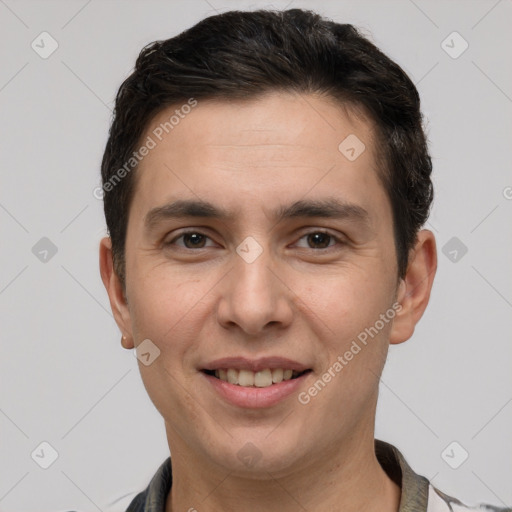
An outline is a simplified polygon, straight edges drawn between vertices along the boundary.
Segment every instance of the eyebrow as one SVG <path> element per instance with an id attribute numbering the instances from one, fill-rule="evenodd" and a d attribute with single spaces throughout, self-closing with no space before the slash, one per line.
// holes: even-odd
<path id="1" fill-rule="evenodd" d="M 369 214 L 365 209 L 358 205 L 346 202 L 336 198 L 328 198 L 320 200 L 299 200 L 289 205 L 280 207 L 274 212 L 274 216 L 278 222 L 290 218 L 312 218 L 319 217 L 326 218 L 343 219 L 348 218 L 352 220 L 357 220 L 367 222 L 369 221 Z"/>
<path id="2" fill-rule="evenodd" d="M 144 224 L 149 231 L 162 221 L 174 218 L 185 218 L 190 217 L 205 218 L 224 219 L 229 217 L 228 213 L 223 209 L 215 206 L 211 203 L 201 200 L 178 200 L 152 209 L 146 214 Z"/>
<path id="3" fill-rule="evenodd" d="M 281 206 L 271 212 L 272 216 L 277 223 L 286 219 L 297 218 L 322 218 L 347 219 L 369 223 L 369 214 L 365 209 L 358 205 L 350 203 L 334 198 L 327 198 L 319 200 L 300 200 L 288 205 Z M 226 220 L 235 216 L 225 209 L 203 200 L 176 200 L 176 201 L 154 208 L 146 214 L 144 224 L 149 231 L 162 221 L 176 218 L 186 218 L 190 217 Z"/>

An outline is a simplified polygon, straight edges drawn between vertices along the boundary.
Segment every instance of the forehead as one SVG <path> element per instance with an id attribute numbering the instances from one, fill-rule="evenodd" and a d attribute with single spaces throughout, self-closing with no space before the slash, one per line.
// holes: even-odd
<path id="1" fill-rule="evenodd" d="M 203 151 L 210 148 L 213 153 L 217 147 L 237 145 L 238 152 L 247 151 L 251 145 L 256 156 L 273 145 L 289 145 L 289 149 L 300 156 L 301 148 L 308 149 L 307 138 L 311 141 L 310 147 L 322 150 L 320 157 L 337 155 L 340 143 L 349 135 L 359 135 L 359 139 L 365 143 L 367 149 L 373 152 L 373 123 L 356 107 L 338 102 L 330 97 L 282 92 L 272 92 L 247 100 L 222 100 L 210 99 L 197 101 L 197 106 L 189 108 L 186 102 L 174 105 L 159 113 L 149 124 L 146 134 L 154 137 L 157 143 L 175 141 L 176 145 L 195 146 L 203 146 L 202 156 L 211 156 Z M 290 156 L 285 147 L 279 147 L 279 153 L 285 159 Z M 263 144 L 266 148 L 256 147 Z"/>
<path id="2" fill-rule="evenodd" d="M 158 114 L 150 123 L 143 138 L 144 141 L 151 139 L 154 147 L 140 163 L 137 171 L 136 202 L 155 203 L 168 201 L 173 194 L 204 198 L 214 196 L 226 206 L 231 202 L 239 208 L 241 196 L 262 202 L 280 202 L 283 193 L 295 195 L 295 199 L 337 189 L 344 194 L 368 204 L 370 190 L 380 196 L 383 192 L 377 172 L 373 127 L 372 123 L 354 108 L 339 104 L 335 100 L 317 96 L 274 92 L 249 100 L 199 100 L 193 108 L 182 108 L 186 103 L 173 105 Z"/>

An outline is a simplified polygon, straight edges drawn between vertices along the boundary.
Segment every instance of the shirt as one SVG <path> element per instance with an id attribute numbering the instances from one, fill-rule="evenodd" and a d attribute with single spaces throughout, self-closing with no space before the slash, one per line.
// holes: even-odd
<path id="1" fill-rule="evenodd" d="M 377 459 L 390 478 L 401 488 L 401 496 L 399 508 L 399 512 L 512 512 L 512 508 L 499 508 L 494 506 L 482 504 L 473 507 L 469 507 L 458 500 L 445 494 L 434 487 L 426 478 L 415 473 L 408 464 L 398 449 L 392 445 L 376 439 L 375 448 Z M 126 512 L 165 512 L 166 499 L 171 488 L 172 480 L 171 460 L 169 456 L 161 465 L 145 490 L 137 495 L 130 504 Z"/>

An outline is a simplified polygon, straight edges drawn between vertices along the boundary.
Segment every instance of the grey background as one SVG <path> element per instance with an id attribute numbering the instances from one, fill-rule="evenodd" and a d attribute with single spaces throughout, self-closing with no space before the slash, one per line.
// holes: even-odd
<path id="1" fill-rule="evenodd" d="M 105 233 L 102 204 L 92 193 L 99 183 L 99 167 L 117 87 L 130 71 L 143 44 L 170 37 L 208 15 L 229 9 L 308 7 L 341 22 L 355 23 L 410 74 L 421 93 L 435 167 L 436 203 L 428 226 L 438 236 L 439 268 L 430 306 L 410 342 L 392 348 L 382 379 L 375 436 L 396 444 L 416 471 L 431 479 L 437 487 L 470 503 L 512 504 L 512 376 L 511 372 L 512 244 L 511 236 L 512 188 L 510 145 L 512 118 L 511 1 L 335 1 L 252 2 L 211 0 L 185 1 L 26 1 L 0 0 L 1 60 L 0 72 L 1 164 L 0 211 L 0 338 L 0 511 L 124 510 L 134 494 L 142 489 L 168 453 L 163 422 L 145 393 L 133 355 L 123 349 L 97 269 L 98 242 Z M 470 44 L 459 58 L 450 57 L 440 44 L 455 30 Z M 45 30 L 58 42 L 58 49 L 45 60 L 30 45 Z M 42 461 L 50 452 L 35 449 L 45 440 L 59 453 L 49 469 L 42 469 L 30 456 L 36 450 Z M 466 449 L 470 457 L 457 469 L 452 469 L 440 455 L 453 440 L 460 444 L 448 452 L 453 465 Z M 462 49 L 460 38 L 446 40 L 453 52 Z M 45 254 L 45 237 L 52 241 L 58 252 Z"/>

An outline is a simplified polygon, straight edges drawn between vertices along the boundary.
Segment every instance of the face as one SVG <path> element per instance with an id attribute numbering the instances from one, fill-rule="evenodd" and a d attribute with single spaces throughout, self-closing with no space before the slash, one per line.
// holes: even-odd
<path id="1" fill-rule="evenodd" d="M 138 364 L 150 398 L 165 419 L 170 449 L 183 449 L 209 464 L 229 470 L 273 472 L 284 475 L 302 462 L 314 463 L 372 431 L 380 376 L 395 323 L 399 322 L 400 296 L 391 207 L 378 176 L 371 122 L 323 97 L 273 93 L 252 101 L 202 101 L 161 139 L 139 165 L 135 195 L 130 208 L 126 244 L 126 304 L 120 304 L 115 317 L 128 338 L 127 347 L 151 339 L 150 352 L 161 351 L 150 365 Z M 174 113 L 175 106 L 155 117 L 143 140 Z M 257 468 L 247 466 L 246 454 L 258 460 Z M 349 147 L 339 144 L 351 135 Z"/>

